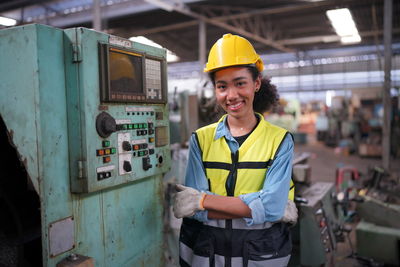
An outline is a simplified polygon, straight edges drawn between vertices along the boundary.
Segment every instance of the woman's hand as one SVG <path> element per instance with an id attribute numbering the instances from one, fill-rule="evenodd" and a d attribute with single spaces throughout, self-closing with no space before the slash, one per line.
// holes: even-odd
<path id="1" fill-rule="evenodd" d="M 177 192 L 174 197 L 173 211 L 176 218 L 180 218 L 192 216 L 194 215 L 196 211 L 204 210 L 203 203 L 202 203 L 206 195 L 206 194 L 198 191 L 198 190 L 178 184 L 177 184 L 175 188 Z"/>
<path id="2" fill-rule="evenodd" d="M 296 224 L 298 217 L 298 212 L 297 208 L 295 204 L 292 200 L 288 200 L 285 210 L 284 215 L 281 220 L 281 221 L 294 225 Z"/>

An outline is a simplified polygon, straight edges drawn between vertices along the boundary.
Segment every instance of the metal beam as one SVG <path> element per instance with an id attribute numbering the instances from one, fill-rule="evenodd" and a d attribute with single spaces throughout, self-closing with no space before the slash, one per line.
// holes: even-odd
<path id="1" fill-rule="evenodd" d="M 86 8 L 80 11 L 73 13 L 64 14 L 64 10 L 59 10 L 58 14 L 62 14 L 61 16 L 50 16 L 44 12 L 38 13 L 38 9 L 36 4 L 47 2 L 51 3 L 50 0 L 35 0 L 37 1 L 31 4 L 29 9 L 26 9 L 25 18 L 34 17 L 33 21 L 25 21 L 22 23 L 44 23 L 48 22 L 49 25 L 62 28 L 78 25 L 90 24 L 93 20 L 93 15 L 92 6 L 88 9 Z M 107 19 L 109 20 L 117 17 L 121 17 L 146 12 L 157 9 L 158 8 L 153 5 L 146 3 L 142 0 L 128 0 L 108 5 L 102 6 L 102 19 Z M 19 8 L 2 13 L 2 15 L 12 18 L 18 19 L 20 14 Z M 187 4 L 201 1 L 203 0 L 180 0 Z M 16 0 L 22 3 L 29 1 Z M 68 2 L 66 0 L 61 1 L 61 4 L 63 1 Z M 44 14 L 44 18 L 40 16 Z"/>
<path id="2" fill-rule="evenodd" d="M 279 40 L 280 43 L 284 45 L 297 45 L 301 44 L 318 43 L 322 43 L 335 42 L 340 41 L 340 37 L 337 35 L 325 35 L 321 36 L 314 36 L 299 38 L 293 38 L 289 39 Z M 379 35 L 383 34 L 383 30 L 376 30 L 374 31 L 367 31 L 361 32 L 359 33 L 361 37 L 367 37 Z M 400 28 L 396 28 L 392 30 L 394 34 L 400 32 Z"/>
<path id="3" fill-rule="evenodd" d="M 384 114 L 382 131 L 383 135 L 382 142 L 382 163 L 385 170 L 390 171 L 390 152 L 391 120 L 391 100 L 390 91 L 391 87 L 392 47 L 392 0 L 385 0 L 384 5 L 384 77 L 383 100 Z"/>
<path id="4" fill-rule="evenodd" d="M 279 40 L 279 43 L 286 45 L 294 45 L 303 44 L 320 43 L 335 42 L 340 41 L 340 37 L 337 35 L 322 35 L 320 36 L 312 36 L 308 37 L 296 38 L 285 39 Z M 180 29 L 197 25 L 199 22 L 195 20 L 191 21 L 163 26 L 135 31 L 132 32 L 132 35 L 141 35 L 152 34 L 172 30 Z M 367 37 L 379 35 L 383 34 L 383 30 L 377 30 L 373 31 L 365 31 L 359 33 L 361 37 Z M 400 28 L 393 29 L 393 33 L 400 33 Z M 264 29 L 263 27 L 260 29 Z M 126 30 L 129 31 L 129 29 Z"/>
<path id="5" fill-rule="evenodd" d="M 171 7 L 175 11 L 194 18 L 227 30 L 241 35 L 257 41 L 268 46 L 273 47 L 281 51 L 286 52 L 293 52 L 294 50 L 285 47 L 277 42 L 269 39 L 262 38 L 261 36 L 233 26 L 223 22 L 199 14 L 192 11 L 187 7 L 180 7 L 171 5 Z"/>
<path id="6" fill-rule="evenodd" d="M 206 23 L 202 21 L 200 21 L 199 24 L 199 56 L 200 68 L 201 73 L 203 70 L 201 69 L 205 66 L 206 62 Z"/>
<path id="7" fill-rule="evenodd" d="M 292 5 L 281 7 L 273 8 L 269 8 L 254 10 L 238 14 L 223 16 L 214 19 L 222 21 L 249 17 L 253 17 L 259 15 L 267 15 L 280 14 L 289 12 L 309 9 L 321 7 L 332 6 L 337 6 L 338 4 L 342 5 L 344 4 L 348 4 L 351 2 L 359 2 L 355 0 L 343 0 L 341 1 L 326 1 L 314 2 L 306 4 L 296 5 Z"/>
<path id="8" fill-rule="evenodd" d="M 199 21 L 195 20 L 191 21 L 185 22 L 182 23 L 179 23 L 163 26 L 147 29 L 137 30 L 132 31 L 132 34 L 135 35 L 139 35 L 152 34 L 167 31 L 185 28 L 198 25 Z M 126 30 L 129 31 L 129 28 Z"/>
<path id="9" fill-rule="evenodd" d="M 93 29 L 97 31 L 101 31 L 102 30 L 101 19 L 101 5 L 100 0 L 93 0 L 93 20 L 92 24 Z"/>

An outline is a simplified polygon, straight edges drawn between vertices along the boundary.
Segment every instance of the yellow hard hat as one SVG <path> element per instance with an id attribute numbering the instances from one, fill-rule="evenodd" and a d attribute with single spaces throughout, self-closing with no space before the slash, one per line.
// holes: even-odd
<path id="1" fill-rule="evenodd" d="M 264 68 L 263 61 L 257 53 L 251 43 L 246 39 L 240 36 L 228 33 L 223 35 L 212 47 L 209 54 L 208 61 L 205 68 L 204 67 L 204 72 L 210 72 L 215 70 L 221 68 L 238 65 L 244 65 L 255 64 L 256 68 L 261 72 Z"/>

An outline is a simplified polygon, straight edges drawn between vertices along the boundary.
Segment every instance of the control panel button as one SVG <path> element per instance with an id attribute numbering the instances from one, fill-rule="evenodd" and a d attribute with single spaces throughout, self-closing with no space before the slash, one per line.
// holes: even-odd
<path id="1" fill-rule="evenodd" d="M 111 149 L 105 149 L 105 154 L 107 155 L 111 154 Z"/>
<path id="2" fill-rule="evenodd" d="M 110 141 L 106 140 L 102 141 L 102 146 L 105 147 L 109 147 L 110 145 Z"/>
<path id="3" fill-rule="evenodd" d="M 149 149 L 149 154 L 151 155 L 155 153 L 155 150 L 153 149 Z"/>
<path id="4" fill-rule="evenodd" d="M 116 148 L 111 148 L 111 154 L 115 154 L 116 152 Z"/>
<path id="5" fill-rule="evenodd" d="M 132 149 L 132 147 L 129 141 L 123 141 L 122 143 L 122 147 L 124 151 L 131 151 Z"/>
<path id="6" fill-rule="evenodd" d="M 131 172 L 132 168 L 131 163 L 128 161 L 124 161 L 123 164 L 123 168 L 125 172 Z"/>
<path id="7" fill-rule="evenodd" d="M 150 137 L 149 140 L 150 143 L 152 143 L 156 140 L 155 139 L 154 137 Z"/>
<path id="8" fill-rule="evenodd" d="M 150 158 L 148 157 L 144 157 L 143 159 L 142 157 L 143 169 L 146 171 L 152 167 L 152 164 L 150 164 Z"/>
<path id="9" fill-rule="evenodd" d="M 99 172 L 101 173 L 97 173 L 97 180 L 104 180 L 102 179 L 110 178 L 111 176 L 111 172 Z"/>
<path id="10" fill-rule="evenodd" d="M 103 156 L 105 153 L 104 149 L 99 149 L 97 150 L 96 151 L 96 155 L 99 156 Z"/>
<path id="11" fill-rule="evenodd" d="M 107 157 L 103 157 L 103 163 L 107 163 L 111 162 L 111 157 L 109 156 L 105 156 Z"/>
<path id="12" fill-rule="evenodd" d="M 141 150 L 142 149 L 146 149 L 148 146 L 148 144 L 146 143 L 144 143 L 140 145 Z"/>

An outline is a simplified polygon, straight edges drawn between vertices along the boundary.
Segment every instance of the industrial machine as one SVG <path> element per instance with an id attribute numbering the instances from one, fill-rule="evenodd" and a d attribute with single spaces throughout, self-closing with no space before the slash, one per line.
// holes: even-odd
<path id="1" fill-rule="evenodd" d="M 359 192 L 363 201 L 357 204 L 357 213 L 362 220 L 356 227 L 357 249 L 357 253 L 360 257 L 373 259 L 374 261 L 383 263 L 392 266 L 400 266 L 400 260 L 400 185 L 398 181 L 389 175 L 387 171 L 377 166 L 369 170 L 370 177 L 364 183 L 364 188 Z"/>
<path id="2" fill-rule="evenodd" d="M 2 171 L 0 178 L 0 205 L 2 212 L 0 227 L 0 265 L 19 266 L 78 266 L 82 263 L 98 266 L 163 266 L 163 202 L 162 177 L 170 168 L 169 127 L 167 103 L 166 50 L 133 42 L 129 40 L 83 28 L 75 28 L 63 30 L 47 26 L 34 24 L 0 30 L 0 142 L 4 155 L 0 164 Z"/>
<path id="3" fill-rule="evenodd" d="M 306 188 L 301 194 L 301 198 L 295 199 L 298 204 L 299 217 L 298 222 L 292 230 L 293 246 L 293 251 L 289 266 L 333 266 L 335 261 L 335 255 L 337 243 L 336 236 L 340 226 L 337 220 L 334 208 L 335 194 L 333 183 L 322 182 L 318 182 Z"/>

